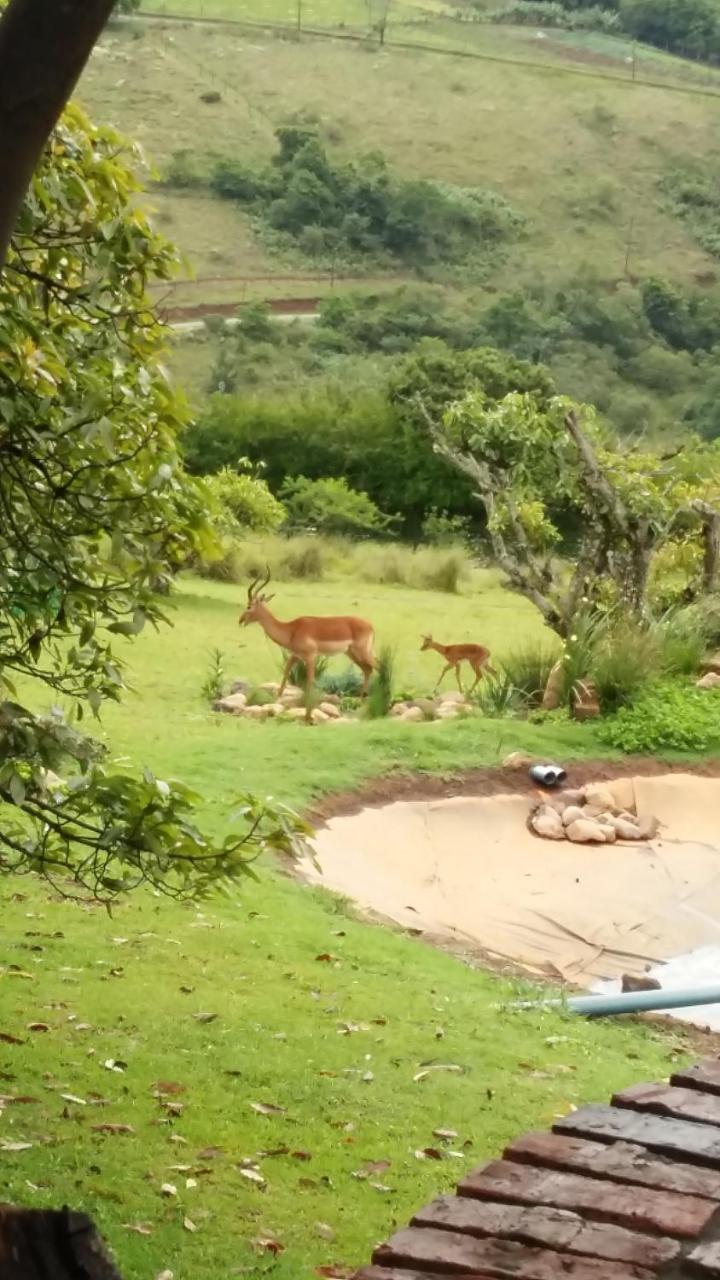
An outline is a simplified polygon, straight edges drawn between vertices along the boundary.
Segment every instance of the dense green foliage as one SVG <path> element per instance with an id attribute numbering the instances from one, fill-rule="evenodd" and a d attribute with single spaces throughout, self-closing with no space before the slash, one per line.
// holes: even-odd
<path id="1" fill-rule="evenodd" d="M 620 16 L 610 8 L 594 5 L 571 10 L 557 0 L 512 0 L 512 2 L 499 8 L 488 10 L 479 7 L 479 14 L 483 21 L 498 24 L 525 25 L 537 27 L 561 28 L 571 30 L 591 30 L 613 33 L 621 29 Z"/>
<path id="2" fill-rule="evenodd" d="M 614 747 L 630 754 L 660 754 L 672 751 L 694 751 L 707 752 L 720 746 L 720 694 L 711 690 L 700 690 L 677 681 L 664 681 L 649 686 L 639 694 L 632 706 L 621 708 L 616 715 L 604 721 L 599 730 L 600 739 Z"/>
<path id="3" fill-rule="evenodd" d="M 223 532 L 268 532 L 279 528 L 286 520 L 286 509 L 273 495 L 264 480 L 256 476 L 224 467 L 206 479 L 206 488 L 216 507 L 218 524 Z"/>
<path id="4" fill-rule="evenodd" d="M 604 8 L 589 0 L 513 0 L 507 6 L 484 14 L 486 20 L 496 22 L 532 23 L 532 13 L 537 12 L 536 26 L 564 27 L 570 30 L 589 29 L 613 32 L 623 31 L 639 41 L 683 56 L 714 61 L 720 56 L 720 12 L 714 0 L 609 0 Z"/>
<path id="5" fill-rule="evenodd" d="M 372 154 L 354 163 L 334 164 L 314 131 L 293 125 L 277 130 L 278 150 L 270 166 L 256 172 L 229 158 L 215 163 L 209 183 L 215 193 L 247 207 L 255 213 L 266 227 L 294 241 L 305 254 L 320 259 L 367 257 L 400 261 L 416 267 L 463 261 L 492 253 L 519 230 L 520 218 L 498 194 L 478 189 L 462 189 L 427 180 L 395 178 L 382 155 Z"/>
<path id="6" fill-rule="evenodd" d="M 310 530 L 329 535 L 364 536 L 381 533 L 392 525 L 392 518 L 383 514 L 365 492 L 351 489 L 344 478 L 325 477 L 312 480 L 302 476 L 286 478 L 280 492 L 287 514 L 288 528 L 298 530 Z"/>
<path id="7" fill-rule="evenodd" d="M 103 748 L 76 728 L 83 711 L 119 698 L 125 681 L 112 647 L 113 637 L 134 635 L 163 617 L 157 591 L 167 591 L 174 567 L 211 542 L 202 488 L 183 473 L 176 442 L 183 414 L 159 363 L 164 337 L 144 294 L 147 281 L 169 276 L 175 255 L 135 207 L 136 183 L 128 167 L 125 144 L 113 131 L 95 129 L 73 108 L 55 130 L 22 209 L 8 262 L 0 277 L 0 653 L 0 869 L 37 870 L 54 879 L 69 875 L 96 898 L 107 898 L 147 880 L 171 893 L 197 892 L 247 869 L 246 857 L 269 842 L 288 848 L 295 823 L 249 797 L 242 804 L 243 829 L 214 848 L 192 823 L 195 796 L 186 787 L 105 767 Z M 19 702 L 30 677 L 73 713 L 68 717 L 57 707 L 43 716 Z"/>
<path id="8" fill-rule="evenodd" d="M 661 186 L 675 212 L 685 221 L 699 245 L 714 257 L 720 257 L 720 177 L 716 168 L 706 159 L 701 166 L 689 167 L 684 157 L 679 158 L 663 179 Z"/>

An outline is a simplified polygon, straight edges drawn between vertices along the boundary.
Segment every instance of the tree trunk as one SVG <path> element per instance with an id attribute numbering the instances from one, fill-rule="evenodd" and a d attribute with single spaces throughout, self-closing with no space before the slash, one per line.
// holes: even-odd
<path id="1" fill-rule="evenodd" d="M 13 227 L 26 192 L 47 140 L 65 105 L 115 4 L 115 0 L 10 0 L 0 20 L 0 269 L 4 263 Z"/>
<path id="2" fill-rule="evenodd" d="M 86 1215 L 69 1211 L 28 1210 L 6 1205 L 0 1207 L 0 1274 L 3 1280 L 122 1280 L 91 1220 Z"/>

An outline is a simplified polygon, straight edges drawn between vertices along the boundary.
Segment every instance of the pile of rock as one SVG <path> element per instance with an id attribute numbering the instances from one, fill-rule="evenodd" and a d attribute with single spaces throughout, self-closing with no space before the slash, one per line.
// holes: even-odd
<path id="1" fill-rule="evenodd" d="M 472 705 L 460 691 L 448 691 L 430 698 L 421 697 L 399 701 L 393 705 L 389 713 L 392 718 L 407 722 L 419 723 L 440 720 L 454 719 L 471 711 Z"/>
<path id="2" fill-rule="evenodd" d="M 534 804 L 529 821 L 531 830 L 544 839 L 567 840 L 576 843 L 613 843 L 617 840 L 626 841 L 648 841 L 656 836 L 659 824 L 656 818 L 649 814 L 638 814 L 629 790 L 618 784 L 601 784 L 593 783 L 576 790 L 567 790 L 542 797 Z"/>
<path id="3" fill-rule="evenodd" d="M 215 711 L 241 717 L 250 720 L 263 721 L 273 718 L 281 718 L 287 720 L 304 720 L 306 716 L 303 690 L 296 686 L 288 685 L 279 697 L 280 685 L 276 682 L 267 682 L 254 687 L 244 681 L 236 681 L 229 694 L 217 700 L 212 706 Z M 333 695 L 325 695 L 322 701 L 311 711 L 310 719 L 313 724 L 334 723 L 346 721 L 340 710 L 340 699 Z M 252 697 L 257 691 L 268 698 L 256 703 Z"/>

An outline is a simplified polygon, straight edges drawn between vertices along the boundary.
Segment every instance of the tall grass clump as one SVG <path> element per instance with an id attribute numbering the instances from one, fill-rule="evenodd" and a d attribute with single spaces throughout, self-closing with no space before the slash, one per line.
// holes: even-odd
<path id="1" fill-rule="evenodd" d="M 505 656 L 502 663 L 503 671 L 510 682 L 525 698 L 528 706 L 540 706 L 552 668 L 560 655 L 559 650 L 534 644 L 527 644 Z"/>
<path id="2" fill-rule="evenodd" d="M 513 715 L 527 708 L 530 702 L 524 691 L 515 686 L 507 671 L 501 671 L 494 675 L 486 672 L 473 696 L 476 705 L 484 715 L 491 718 L 497 718 Z"/>
<path id="3" fill-rule="evenodd" d="M 664 675 L 692 675 L 698 670 L 706 651 L 708 640 L 708 625 L 701 612 L 696 609 L 669 610 L 653 627 L 652 631 L 659 653 L 659 666 Z"/>
<path id="4" fill-rule="evenodd" d="M 469 579 L 472 565 L 469 556 L 462 546 L 446 547 L 425 547 L 413 548 L 396 544 L 385 544 L 364 542 L 355 548 L 354 559 L 357 574 L 365 581 L 385 585 L 399 585 L 454 594 L 459 592 L 463 583 Z"/>
<path id="5" fill-rule="evenodd" d="M 201 576 L 216 580 L 241 584 L 270 569 L 273 579 L 319 581 L 324 578 L 332 559 L 333 547 L 323 539 L 309 536 L 285 537 L 276 535 L 243 539 L 223 538 L 221 554 L 201 561 L 196 567 Z"/>
<path id="6" fill-rule="evenodd" d="M 591 655 L 588 673 L 596 688 L 602 712 L 613 712 L 624 706 L 632 703 L 646 684 L 657 674 L 660 667 L 660 656 L 657 642 L 652 630 L 644 630 L 629 623 L 615 626 L 601 635 Z"/>
<path id="7" fill-rule="evenodd" d="M 393 703 L 394 667 L 395 663 L 393 650 L 389 647 L 385 646 L 380 652 L 369 687 L 366 708 L 368 717 L 374 719 L 381 718 L 388 715 Z"/>

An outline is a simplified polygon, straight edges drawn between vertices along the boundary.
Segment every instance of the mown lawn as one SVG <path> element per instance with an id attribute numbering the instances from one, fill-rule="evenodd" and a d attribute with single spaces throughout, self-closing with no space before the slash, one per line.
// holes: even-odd
<path id="1" fill-rule="evenodd" d="M 177 1280 L 270 1274 L 278 1280 L 310 1280 L 318 1266 L 351 1267 L 413 1209 L 522 1130 L 546 1125 L 573 1106 L 639 1079 L 665 1077 L 682 1051 L 680 1036 L 617 1023 L 597 1024 L 512 1010 L 515 987 L 413 939 L 355 919 L 344 903 L 329 893 L 303 888 L 264 865 L 258 880 L 197 908 L 141 893 L 112 912 L 61 901 L 28 879 L 3 885 L 0 1071 L 7 1102 L 0 1116 L 1 1198 L 35 1206 L 69 1203 L 93 1213 L 112 1244 L 127 1280 L 150 1280 L 167 1267 Z M 296 725 L 250 725 L 208 713 L 198 692 L 212 645 L 226 650 L 233 675 L 273 676 L 278 659 L 257 629 L 237 632 L 239 589 L 190 580 L 182 585 L 173 629 L 143 636 L 128 653 L 135 692 L 103 718 L 114 754 L 193 783 L 203 797 L 205 821 L 217 828 L 240 790 L 251 786 L 302 807 L 318 793 L 397 766 L 439 770 L 492 761 L 522 742 L 553 755 L 597 753 L 591 730 L 576 725 L 545 730 L 508 722 L 431 725 L 365 724 L 309 729 Z M 352 583 L 278 584 L 277 613 L 353 608 L 375 619 L 382 639 L 396 643 L 401 678 L 428 688 L 435 680 L 434 656 L 417 652 L 418 636 L 428 625 L 450 638 L 478 636 L 499 654 L 538 628 L 530 610 L 502 591 L 493 575 L 480 575 L 472 593 L 456 597 Z M 483 892 L 481 866 L 469 891 Z"/>

